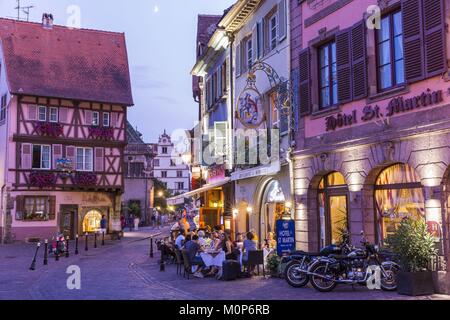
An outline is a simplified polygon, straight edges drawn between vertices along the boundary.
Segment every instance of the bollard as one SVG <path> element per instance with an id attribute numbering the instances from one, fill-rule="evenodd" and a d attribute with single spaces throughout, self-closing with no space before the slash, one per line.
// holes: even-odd
<path id="1" fill-rule="evenodd" d="M 102 235 L 102 246 L 106 245 L 105 244 L 105 233 L 103 230 Z"/>
<path id="2" fill-rule="evenodd" d="M 154 257 L 153 248 L 153 237 L 150 237 L 150 258 L 153 258 Z"/>
<path id="3" fill-rule="evenodd" d="M 67 236 L 66 239 L 66 253 L 65 257 L 68 258 L 69 258 L 69 236 Z"/>
<path id="4" fill-rule="evenodd" d="M 88 251 L 88 234 L 86 231 L 85 236 L 85 251 Z"/>
<path id="5" fill-rule="evenodd" d="M 44 255 L 44 259 L 43 263 L 44 265 L 48 265 L 48 241 L 49 240 L 45 239 L 45 244 L 44 249 L 45 247 L 44 251 L 45 249 Z"/>
<path id="6" fill-rule="evenodd" d="M 78 247 L 78 241 L 79 237 L 77 233 L 75 243 L 75 255 L 78 255 L 79 254 Z"/>
<path id="7" fill-rule="evenodd" d="M 59 261 L 59 237 L 57 237 L 56 242 L 56 249 L 54 255 L 55 253 L 55 261 Z"/>
<path id="8" fill-rule="evenodd" d="M 29 269 L 33 271 L 35 270 L 36 266 L 36 260 L 38 251 L 41 244 L 39 241 L 37 244 L 36 250 L 31 264 L 31 265 Z"/>
<path id="9" fill-rule="evenodd" d="M 162 243 L 160 247 L 161 249 L 160 265 L 160 271 L 163 272 L 165 271 L 164 255 L 164 253 L 163 246 Z"/>
<path id="10" fill-rule="evenodd" d="M 95 232 L 94 235 L 94 248 L 97 248 L 97 232 Z"/>

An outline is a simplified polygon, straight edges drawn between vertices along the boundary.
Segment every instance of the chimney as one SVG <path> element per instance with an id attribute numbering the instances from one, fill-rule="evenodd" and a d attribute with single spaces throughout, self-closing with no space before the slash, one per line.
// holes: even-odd
<path id="1" fill-rule="evenodd" d="M 44 13 L 42 16 L 42 25 L 44 29 L 52 29 L 53 27 L 53 16 L 52 14 Z"/>

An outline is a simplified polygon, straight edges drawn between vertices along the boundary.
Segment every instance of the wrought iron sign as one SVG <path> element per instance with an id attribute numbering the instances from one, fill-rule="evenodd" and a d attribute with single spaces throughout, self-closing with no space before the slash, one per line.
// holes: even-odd
<path id="1" fill-rule="evenodd" d="M 263 98 L 256 87 L 256 78 L 254 74 L 249 74 L 248 78 L 247 85 L 242 92 L 238 98 L 237 115 L 236 115 L 239 120 L 245 127 L 250 128 L 256 128 L 260 126 L 266 118 L 262 102 Z"/>

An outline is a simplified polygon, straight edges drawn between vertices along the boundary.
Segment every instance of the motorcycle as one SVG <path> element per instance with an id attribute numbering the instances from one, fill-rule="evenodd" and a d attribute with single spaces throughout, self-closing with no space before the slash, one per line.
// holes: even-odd
<path id="1" fill-rule="evenodd" d="M 298 288 L 306 286 L 310 279 L 309 275 L 307 274 L 310 266 L 318 257 L 326 257 L 332 254 L 348 254 L 352 249 L 350 242 L 350 236 L 348 233 L 344 233 L 342 237 L 343 239 L 342 243 L 338 245 L 334 244 L 323 248 L 320 252 L 310 253 L 302 251 L 294 251 L 288 256 L 282 258 L 282 264 L 287 263 L 284 273 L 284 277 L 289 285 L 293 287 Z"/>
<path id="2" fill-rule="evenodd" d="M 399 265 L 392 261 L 381 261 L 378 246 L 371 244 L 367 241 L 362 233 L 363 238 L 361 242 L 364 248 L 354 248 L 349 254 L 333 254 L 327 257 L 320 257 L 313 262 L 310 266 L 308 272 L 312 286 L 317 290 L 321 292 L 330 292 L 339 284 L 353 284 L 366 285 L 373 280 L 374 270 L 376 274 L 379 269 L 379 286 L 385 291 L 393 291 L 397 289 L 397 274 L 400 269 Z"/>

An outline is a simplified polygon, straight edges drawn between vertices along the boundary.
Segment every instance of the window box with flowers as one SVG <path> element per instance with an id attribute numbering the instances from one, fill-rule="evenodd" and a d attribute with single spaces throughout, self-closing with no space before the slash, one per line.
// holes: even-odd
<path id="1" fill-rule="evenodd" d="M 105 140 L 110 140 L 114 139 L 114 129 L 110 127 L 105 127 L 91 126 L 89 129 L 89 137 L 94 139 Z"/>
<path id="2" fill-rule="evenodd" d="M 57 123 L 47 122 L 36 122 L 35 125 L 35 129 L 36 133 L 42 136 L 57 137 L 63 135 L 64 128 L 62 124 Z"/>
<path id="3" fill-rule="evenodd" d="M 84 187 L 91 187 L 96 185 L 97 183 L 97 177 L 95 173 L 89 172 L 77 172 L 73 178 L 73 184 Z"/>
<path id="4" fill-rule="evenodd" d="M 56 182 L 56 177 L 53 173 L 44 171 L 34 171 L 30 173 L 29 178 L 30 182 L 30 186 L 35 187 L 42 189 L 47 188 L 51 188 L 55 186 Z"/>

